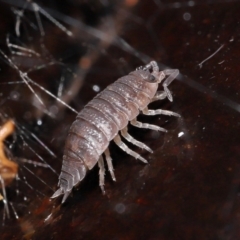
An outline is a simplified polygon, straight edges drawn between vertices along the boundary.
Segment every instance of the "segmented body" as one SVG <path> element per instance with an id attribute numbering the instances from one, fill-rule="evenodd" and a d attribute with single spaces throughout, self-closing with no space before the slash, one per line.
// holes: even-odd
<path id="1" fill-rule="evenodd" d="M 62 169 L 59 179 L 59 188 L 51 198 L 64 194 L 63 203 L 75 185 L 76 185 L 85 177 L 87 170 L 91 170 L 98 162 L 100 169 L 100 186 L 104 192 L 104 166 L 102 156 L 104 152 L 107 161 L 108 167 L 111 173 L 113 180 L 115 180 L 111 160 L 108 149 L 109 142 L 113 140 L 122 149 L 131 155 L 145 162 L 146 160 L 139 155 L 128 148 L 121 140 L 119 134 L 119 130 L 123 137 L 127 139 L 131 138 L 133 144 L 149 150 L 147 146 L 131 137 L 127 132 L 127 126 L 130 122 L 137 127 L 143 127 L 158 130 L 165 130 L 161 128 L 153 125 L 138 123 L 135 118 L 139 115 L 140 111 L 147 115 L 163 114 L 179 116 L 178 114 L 168 111 L 160 110 L 163 112 L 153 114 L 154 110 L 148 110 L 147 107 L 150 102 L 167 97 L 172 101 L 172 97 L 167 87 L 174 78 L 178 74 L 178 70 L 171 70 L 169 74 L 165 71 L 159 71 L 156 62 L 151 62 L 143 68 L 130 73 L 130 74 L 119 79 L 104 90 L 86 105 L 83 110 L 79 112 L 76 119 L 70 128 L 65 144 Z M 158 85 L 164 79 L 166 75 L 170 75 L 165 82 L 164 90 L 157 94 Z"/>

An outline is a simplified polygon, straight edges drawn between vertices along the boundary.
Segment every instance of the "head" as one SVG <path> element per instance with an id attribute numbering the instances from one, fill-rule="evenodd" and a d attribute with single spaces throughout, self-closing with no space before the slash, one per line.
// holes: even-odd
<path id="1" fill-rule="evenodd" d="M 130 75 L 132 75 L 136 77 L 141 81 L 144 86 L 141 90 L 146 93 L 149 97 L 151 99 L 153 98 L 157 91 L 159 85 L 165 77 L 165 75 L 163 71 L 159 71 L 159 68 L 156 61 L 151 61 L 151 62 L 143 67 L 138 68 L 136 71 L 130 73 Z"/>
<path id="2" fill-rule="evenodd" d="M 132 75 L 138 75 L 138 77 L 141 76 L 141 78 L 147 82 L 152 83 L 161 83 L 161 82 L 165 77 L 165 76 L 164 72 L 160 71 L 159 70 L 157 63 L 155 61 L 151 61 L 150 63 L 143 67 L 138 68 L 137 71 L 136 71 L 132 73 L 136 73 Z M 150 73 L 150 69 L 152 70 Z"/>

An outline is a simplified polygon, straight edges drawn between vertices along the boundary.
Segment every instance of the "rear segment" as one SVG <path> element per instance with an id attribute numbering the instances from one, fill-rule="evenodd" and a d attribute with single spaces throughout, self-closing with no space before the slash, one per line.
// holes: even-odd
<path id="1" fill-rule="evenodd" d="M 86 170 L 87 170 L 84 163 L 82 159 L 78 157 L 75 153 L 70 150 L 65 149 L 63 159 L 63 161 L 61 173 L 59 177 L 59 184 L 58 182 L 59 189 L 55 192 L 51 198 L 55 198 L 59 196 L 60 195 L 64 194 L 64 196 L 62 200 L 62 204 L 64 202 L 71 192 L 73 187 L 79 183 L 85 176 L 86 174 Z"/>
<path id="2" fill-rule="evenodd" d="M 51 198 L 55 198 L 64 193 L 64 196 L 62 202 L 63 203 L 71 192 L 72 188 L 80 182 L 85 177 L 87 169 L 91 169 L 97 162 L 102 151 L 101 148 L 106 148 L 108 141 L 105 135 L 97 128 L 87 121 L 83 119 L 78 118 L 72 125 L 69 132 L 65 145 L 64 151 L 63 162 L 61 173 L 59 177 L 59 184 L 58 182 L 59 189 L 55 192 Z"/>

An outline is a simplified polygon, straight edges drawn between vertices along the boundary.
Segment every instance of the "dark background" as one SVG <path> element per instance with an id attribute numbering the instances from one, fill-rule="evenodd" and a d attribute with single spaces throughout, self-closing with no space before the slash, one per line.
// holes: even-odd
<path id="1" fill-rule="evenodd" d="M 10 118 L 15 120 L 17 128 L 14 135 L 6 140 L 6 152 L 19 166 L 19 177 L 6 187 L 10 212 L 10 218 L 4 217 L 4 203 L 0 205 L 1 239 L 240 239 L 240 205 L 239 201 L 240 167 L 239 157 L 240 153 L 239 121 L 240 103 L 239 96 L 240 80 L 239 1 L 162 1 L 158 0 L 92 1 L 38 1 L 37 3 L 74 34 L 70 37 L 45 17 L 40 15 L 45 34 L 41 36 L 31 3 L 25 5 L 24 18 L 21 22 L 19 37 L 15 31 L 16 15 L 14 11 L 24 8 L 25 1 L 0 1 L 0 47 L 23 72 L 43 64 L 42 68 L 31 71 L 28 75 L 33 81 L 44 87 L 44 91 L 32 85 L 46 106 L 41 105 L 34 95 L 24 83 L 16 83 L 21 80 L 17 71 L 7 64 L 5 58 L 1 55 L 0 68 L 0 102 L 1 124 Z M 98 183 L 98 169 L 95 167 L 61 207 L 61 198 L 49 202 L 50 197 L 56 189 L 61 166 L 64 143 L 69 127 L 75 118 L 76 114 L 49 96 L 46 91 L 56 95 L 63 86 L 62 99 L 79 112 L 96 94 L 96 85 L 101 90 L 118 78 L 127 74 L 138 66 L 147 64 L 150 60 L 156 60 L 161 68 L 179 68 L 180 74 L 170 86 L 174 99 L 172 104 L 167 99 L 149 106 L 153 109 L 161 108 L 177 112 L 182 115 L 181 119 L 163 116 L 149 117 L 138 117 L 144 122 L 159 125 L 168 129 L 168 133 L 157 133 L 150 130 L 141 130 L 131 127 L 129 132 L 137 139 L 142 141 L 154 150 L 154 155 L 128 145 L 150 161 L 145 165 L 124 153 L 113 144 L 110 146 L 117 182 L 113 183 L 107 171 L 106 178 L 106 195 L 102 195 Z M 7 47 L 6 40 L 8 35 L 11 43 L 37 51 L 41 56 L 24 57 L 11 53 Z M 52 166 L 47 168 L 24 162 L 22 158 Z M 59 60 L 65 64 L 50 64 Z M 184 135 L 179 137 L 181 131 Z"/>

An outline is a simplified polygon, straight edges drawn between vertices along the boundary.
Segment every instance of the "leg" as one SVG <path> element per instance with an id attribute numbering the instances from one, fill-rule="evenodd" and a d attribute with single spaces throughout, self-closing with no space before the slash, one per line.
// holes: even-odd
<path id="1" fill-rule="evenodd" d="M 113 170 L 114 170 L 113 167 L 112 163 L 112 159 L 110 155 L 109 149 L 107 148 L 104 153 L 106 161 L 107 161 L 108 169 L 110 173 L 113 180 L 113 181 L 117 181 L 116 180 Z"/>
<path id="2" fill-rule="evenodd" d="M 140 160 L 145 163 L 147 163 L 147 160 L 142 157 L 138 154 L 130 149 L 128 147 L 125 143 L 123 143 L 119 135 L 118 135 L 114 138 L 114 142 L 124 151 L 135 158 Z"/>
<path id="3" fill-rule="evenodd" d="M 166 98 L 167 97 L 167 93 L 164 91 L 157 91 L 157 92 L 153 98 L 152 98 L 151 102 L 157 101 L 158 100 L 162 100 Z"/>
<path id="4" fill-rule="evenodd" d="M 125 128 L 121 130 L 121 134 L 126 140 L 139 147 L 140 148 L 144 149 L 152 153 L 154 152 L 148 147 L 148 146 L 141 142 L 136 140 L 137 139 L 134 139 L 130 134 L 129 136 L 128 129 L 126 126 Z"/>
<path id="5" fill-rule="evenodd" d="M 103 158 L 101 155 L 98 161 L 99 171 L 99 185 L 101 189 L 103 194 L 105 194 L 104 185 L 104 180 L 105 170 Z"/>
<path id="6" fill-rule="evenodd" d="M 166 75 L 168 75 L 167 79 L 164 81 L 163 86 L 165 92 L 166 92 L 168 99 L 172 102 L 173 100 L 172 95 L 169 89 L 168 88 L 168 87 L 170 84 L 176 77 L 179 73 L 179 70 L 177 69 L 167 69 L 162 72 Z"/>
<path id="7" fill-rule="evenodd" d="M 140 128 L 151 129 L 151 130 L 160 131 L 167 132 L 167 130 L 156 125 L 154 125 L 146 123 L 142 123 L 138 121 L 135 119 L 130 122 L 133 126 Z"/>
<path id="8" fill-rule="evenodd" d="M 171 111 L 158 109 L 156 110 L 150 110 L 146 107 L 146 108 L 142 110 L 144 111 L 142 111 L 144 115 L 166 115 L 170 116 L 181 117 L 180 115 L 176 113 Z"/>

